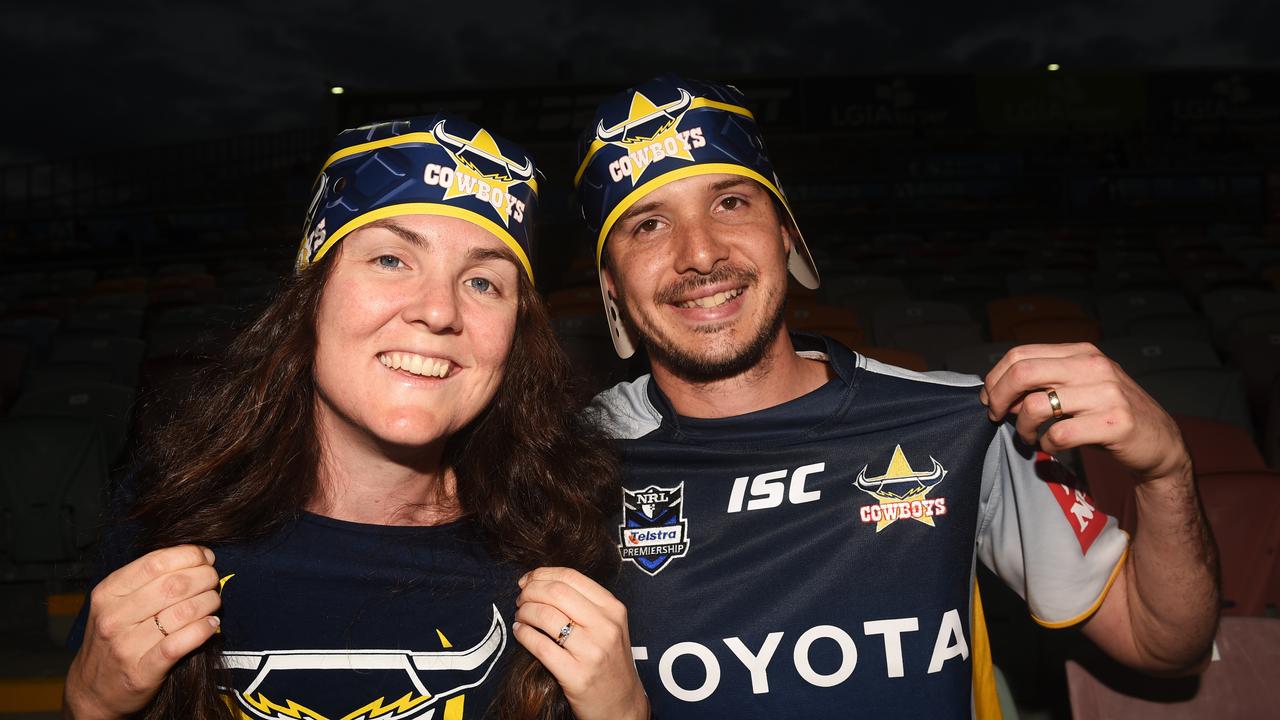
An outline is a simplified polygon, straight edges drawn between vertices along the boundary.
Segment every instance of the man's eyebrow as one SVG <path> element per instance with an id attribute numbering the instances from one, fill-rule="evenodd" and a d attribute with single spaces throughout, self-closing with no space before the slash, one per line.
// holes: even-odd
<path id="1" fill-rule="evenodd" d="M 718 192 L 741 185 L 754 183 L 756 181 L 743 177 L 733 177 L 716 182 L 709 186 L 709 189 L 714 192 Z"/>
<path id="2" fill-rule="evenodd" d="M 394 222 L 394 219 L 386 218 L 369 223 L 364 227 L 373 228 L 381 228 L 389 231 L 408 242 L 418 247 L 424 248 L 428 247 L 430 243 L 426 238 L 409 228 Z"/>
<path id="3" fill-rule="evenodd" d="M 653 201 L 634 205 L 621 215 L 618 219 L 615 224 L 620 224 L 635 216 L 649 212 L 661 206 L 660 202 Z"/>

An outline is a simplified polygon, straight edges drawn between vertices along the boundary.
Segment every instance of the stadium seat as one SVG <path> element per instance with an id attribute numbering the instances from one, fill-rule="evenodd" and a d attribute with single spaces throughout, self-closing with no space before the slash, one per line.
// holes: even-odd
<path id="1" fill-rule="evenodd" d="M 85 296 L 81 302 L 81 307 L 94 309 L 117 308 L 132 308 L 138 310 L 144 310 L 150 301 L 146 293 L 120 292 L 118 293 L 104 293 Z"/>
<path id="2" fill-rule="evenodd" d="M 1135 338 L 1164 339 L 1183 339 L 1211 343 L 1213 339 L 1213 333 L 1208 320 L 1203 314 L 1195 312 L 1187 312 L 1148 316 L 1135 319 L 1129 323 L 1126 336 Z"/>
<path id="3" fill-rule="evenodd" d="M 81 308 L 72 312 L 67 321 L 67 329 L 80 332 L 131 338 L 139 338 L 144 316 L 143 311 L 139 309 L 119 307 L 120 308 Z"/>
<path id="4" fill-rule="evenodd" d="M 1046 296 L 1015 296 L 991 301 L 987 306 L 991 341 L 1014 341 L 1016 337 L 1014 329 L 1019 325 L 1053 319 L 1089 319 L 1081 305 L 1065 299 Z"/>
<path id="5" fill-rule="evenodd" d="M 13 563 L 50 563 L 77 560 L 97 536 L 107 483 L 107 463 L 100 426 L 91 420 L 69 417 L 25 417 L 0 419 L 0 493 L 4 522 L 0 524 L 0 547 Z"/>
<path id="6" fill-rule="evenodd" d="M 1164 260 L 1158 252 L 1149 250 L 1127 249 L 1107 249 L 1098 251 L 1096 258 L 1098 267 L 1101 271 L 1110 272 L 1143 268 L 1162 269 L 1165 265 Z"/>
<path id="7" fill-rule="evenodd" d="M 945 355 L 943 368 L 950 371 L 984 377 L 999 360 L 1015 345 L 1011 342 L 1006 342 L 987 343 L 963 347 L 948 349 Z"/>
<path id="8" fill-rule="evenodd" d="M 1130 331 L 1130 324 L 1139 319 L 1155 316 L 1192 313 L 1192 307 L 1182 295 L 1173 292 L 1144 290 L 1129 290 L 1104 294 L 1096 301 L 1104 337 L 1123 337 L 1136 335 Z"/>
<path id="9" fill-rule="evenodd" d="M 1015 344 L 1098 342 L 1101 338 L 1099 323 L 1091 318 L 1049 318 L 1014 325 L 1012 331 Z"/>
<path id="10" fill-rule="evenodd" d="M 1205 293 L 1199 298 L 1205 313 L 1210 319 L 1217 337 L 1226 338 L 1239 320 L 1255 315 L 1264 314 L 1280 314 L 1280 293 L 1256 288 L 1228 288 Z"/>
<path id="11" fill-rule="evenodd" d="M 279 276 L 260 267 L 245 267 L 232 270 L 228 272 L 216 275 L 217 284 L 220 288 L 262 285 L 272 285 L 279 282 Z"/>
<path id="12" fill-rule="evenodd" d="M 600 288 L 596 285 L 586 285 L 565 288 L 549 293 L 546 298 L 547 303 L 552 313 L 570 312 L 582 309 L 603 310 L 603 303 Z"/>
<path id="13" fill-rule="evenodd" d="M 1117 338 L 1103 340 L 1098 345 L 1102 352 L 1120 365 L 1126 373 L 1135 378 L 1147 373 L 1172 369 L 1205 367 L 1216 368 L 1222 365 L 1216 352 L 1210 344 L 1204 341 L 1176 338 Z"/>
<path id="14" fill-rule="evenodd" d="M 50 365 L 42 365 L 29 370 L 22 391 L 27 392 L 60 389 L 70 386 L 75 386 L 86 382 L 97 383 L 120 383 L 116 372 L 110 365 L 95 363 L 61 363 Z M 136 384 L 136 380 L 123 384 L 131 387 Z"/>
<path id="15" fill-rule="evenodd" d="M 1254 272 L 1241 265 L 1233 263 L 1226 265 L 1192 266 L 1179 273 L 1179 279 L 1183 288 L 1194 296 L 1200 296 L 1213 291 L 1252 288 L 1265 289 L 1265 284 Z"/>
<path id="16" fill-rule="evenodd" d="M 1228 342 L 1228 351 L 1231 362 L 1241 370 L 1246 392 L 1254 417 L 1261 422 L 1264 418 L 1272 387 L 1280 378 L 1280 324 L 1273 329 L 1234 333 Z M 1261 317 L 1246 318 L 1237 324 L 1238 329 Z M 1275 315 L 1276 320 L 1280 320 L 1280 315 Z"/>
<path id="17" fill-rule="evenodd" d="M 1134 519 L 1135 509 L 1132 505 L 1132 496 L 1136 482 L 1131 473 L 1104 449 L 1097 446 L 1083 446 L 1078 449 L 1079 463 L 1080 469 L 1096 508 L 1116 518 L 1119 522 L 1122 529 L 1132 533 L 1135 524 Z"/>
<path id="18" fill-rule="evenodd" d="M 1125 290 L 1179 290 L 1177 282 L 1167 270 L 1160 268 L 1143 266 L 1124 269 L 1108 270 L 1101 270 L 1095 277 L 1095 287 L 1102 292 L 1107 292 Z"/>
<path id="19" fill-rule="evenodd" d="M 17 340 L 25 343 L 30 351 L 31 360 L 41 360 L 48 355 L 52 338 L 62 324 L 59 319 L 47 316 L 31 315 L 0 319 L 0 338 Z"/>
<path id="20" fill-rule="evenodd" d="M 89 291 L 98 278 L 98 272 L 90 268 L 85 268 L 49 272 L 47 280 L 47 286 L 50 290 L 59 294 L 78 294 Z"/>
<path id="21" fill-rule="evenodd" d="M 1239 371 L 1232 368 L 1219 368 L 1200 367 L 1173 369 L 1144 373 L 1134 378 L 1168 413 L 1214 419 L 1235 424 L 1251 433 L 1253 426 Z"/>
<path id="22" fill-rule="evenodd" d="M 1246 431 L 1235 424 L 1201 417 L 1178 415 L 1174 416 L 1193 462 L 1197 475 L 1230 472 L 1248 472 L 1268 469 L 1259 447 Z"/>
<path id="23" fill-rule="evenodd" d="M 175 276 L 202 274 L 207 273 L 207 267 L 204 263 L 194 262 L 184 262 L 164 265 L 156 269 L 155 274 L 155 281 Z"/>
<path id="24" fill-rule="evenodd" d="M 964 324 L 972 323 L 974 319 L 962 305 L 944 302 L 912 300 L 886 303 L 875 308 L 872 319 L 872 335 L 876 343 L 884 344 L 883 338 L 891 338 L 895 330 L 910 326 L 929 325 Z"/>
<path id="25" fill-rule="evenodd" d="M 871 318 L 876 306 L 889 302 L 910 300 L 910 295 L 905 285 L 899 278 L 858 274 L 835 274 L 829 273 L 823 276 L 822 292 L 831 304 L 852 309 L 863 318 Z"/>
<path id="26" fill-rule="evenodd" d="M 146 277 L 135 275 L 124 275 L 126 276 L 106 277 L 96 282 L 90 290 L 91 294 L 113 294 L 130 293 L 145 294 L 148 285 Z"/>
<path id="27" fill-rule="evenodd" d="M 804 331 L 816 331 L 826 329 L 839 329 L 860 330 L 862 326 L 857 314 L 851 309 L 815 302 L 798 301 L 793 298 L 788 300 L 786 311 L 786 322 L 790 329 Z"/>
<path id="28" fill-rule="evenodd" d="M 1056 290 L 1083 291 L 1091 290 L 1091 283 L 1085 273 L 1077 270 L 1055 268 L 1053 271 L 1020 269 L 1006 274 L 1007 293 L 1012 296 L 1039 295 L 1057 296 Z"/>
<path id="29" fill-rule="evenodd" d="M 1269 597 L 1273 584 L 1271 580 L 1280 556 L 1280 473 L 1263 470 L 1249 472 L 1197 474 L 1200 497 L 1219 548 L 1224 614 L 1258 616 L 1264 613 L 1268 604 L 1280 605 L 1280 597 Z"/>
<path id="30" fill-rule="evenodd" d="M 974 346 L 983 343 L 985 339 L 982 326 L 975 322 L 913 325 L 890 329 L 888 338 L 880 338 L 882 345 L 915 352 L 924 357 L 930 368 L 939 369 L 946 367 L 946 354 L 949 348 Z"/>
<path id="31" fill-rule="evenodd" d="M 27 343 L 18 340 L 0 339 L 0 412 L 4 412 L 16 397 L 21 387 L 30 352 Z"/>
<path id="32" fill-rule="evenodd" d="M 104 336 L 84 336 L 68 335 L 55 337 L 49 359 L 50 365 L 69 364 L 99 364 L 111 368 L 114 381 L 131 387 L 137 385 L 138 371 L 146 350 L 146 343 L 136 338 Z"/>
<path id="33" fill-rule="evenodd" d="M 1215 641 L 1216 658 L 1201 675 L 1175 678 L 1157 678 L 1128 669 L 1103 656 L 1100 651 L 1090 650 L 1065 663 L 1072 720 L 1200 720 L 1207 718 L 1226 720 L 1253 720 L 1275 716 L 1275 709 L 1280 706 L 1280 684 L 1275 681 L 1276 668 L 1280 666 L 1280 619 L 1228 617 L 1222 619 Z"/>
<path id="34" fill-rule="evenodd" d="M 103 445 L 109 463 L 113 462 L 125 446 L 135 394 L 134 388 L 112 383 L 84 381 L 74 384 L 67 384 L 57 388 L 33 389 L 23 393 L 10 411 L 10 417 L 76 417 L 94 419 L 102 428 Z"/>

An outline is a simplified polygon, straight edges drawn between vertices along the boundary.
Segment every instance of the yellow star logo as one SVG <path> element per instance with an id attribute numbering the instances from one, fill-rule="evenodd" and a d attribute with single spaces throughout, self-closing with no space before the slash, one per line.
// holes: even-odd
<path id="1" fill-rule="evenodd" d="M 854 483 L 858 488 L 875 498 L 880 506 L 876 528 L 877 533 L 899 519 L 910 518 L 934 528 L 932 500 L 925 501 L 929 492 L 941 482 L 947 472 L 936 459 L 930 457 L 934 467 L 927 471 L 916 471 L 907 460 L 900 445 L 896 445 L 885 473 L 879 476 L 867 477 L 868 466 L 864 466 Z"/>
<path id="2" fill-rule="evenodd" d="M 675 157 L 693 163 L 688 140 L 679 133 L 676 128 L 685 111 L 689 108 L 692 98 L 687 91 L 681 90 L 681 98 L 660 107 L 638 90 L 632 95 L 627 119 L 607 130 L 601 123 L 597 130 L 597 139 L 627 150 L 631 163 L 630 179 L 634 187 L 648 166 L 668 157 Z M 666 118 L 652 134 L 641 136 L 632 136 L 630 131 L 639 126 L 664 117 Z"/>
<path id="3" fill-rule="evenodd" d="M 474 196 L 491 204 L 503 222 L 508 228 L 514 198 L 510 195 L 510 188 L 521 183 L 528 183 L 536 194 L 537 186 L 532 161 L 525 157 L 523 164 L 504 156 L 493 136 L 481 127 L 472 138 L 456 137 L 445 130 L 443 120 L 433 128 L 433 134 L 456 164 L 454 181 L 445 189 L 444 200 L 467 196 Z M 485 174 L 468 155 L 473 155 L 488 161 L 499 168 L 494 172 Z"/>

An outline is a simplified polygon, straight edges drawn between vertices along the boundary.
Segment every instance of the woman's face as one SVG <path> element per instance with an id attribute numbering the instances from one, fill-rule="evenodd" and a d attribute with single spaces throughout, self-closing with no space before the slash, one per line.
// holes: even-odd
<path id="1" fill-rule="evenodd" d="M 494 396 L 512 343 L 518 307 L 518 268 L 501 240 L 470 222 L 441 216 L 411 215 L 380 220 L 360 228 L 341 240 L 318 308 L 316 366 L 318 427 L 327 445 L 423 446 L 449 437 L 475 418 Z"/>

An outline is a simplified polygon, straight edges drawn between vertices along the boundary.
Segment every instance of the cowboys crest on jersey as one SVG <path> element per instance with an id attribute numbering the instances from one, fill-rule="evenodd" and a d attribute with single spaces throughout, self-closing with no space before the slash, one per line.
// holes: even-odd
<path id="1" fill-rule="evenodd" d="M 496 665 L 507 643 L 507 631 L 498 609 L 493 606 L 490 627 L 481 640 L 468 649 L 419 652 L 400 650 L 297 650 L 223 653 L 224 662 L 234 675 L 246 674 L 252 677 L 241 692 L 226 688 L 245 718 L 268 720 L 433 720 L 438 708 L 461 704 L 463 692 L 484 682 Z M 382 687 L 399 687 L 357 708 L 345 704 L 340 698 L 349 694 L 348 679 L 353 672 L 366 684 L 378 674 L 386 675 Z M 289 688 L 300 687 L 298 674 L 310 674 L 315 680 L 307 684 L 313 693 L 305 698 L 288 697 Z M 333 697 L 324 697 L 325 689 L 333 690 Z M 448 647 L 447 637 L 439 633 L 442 643 Z"/>

